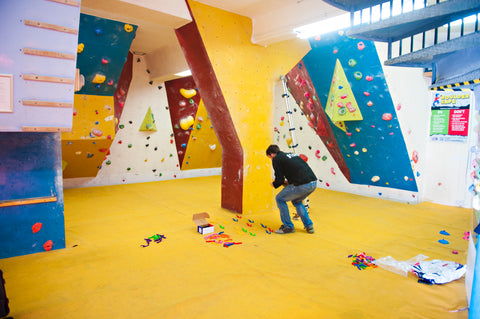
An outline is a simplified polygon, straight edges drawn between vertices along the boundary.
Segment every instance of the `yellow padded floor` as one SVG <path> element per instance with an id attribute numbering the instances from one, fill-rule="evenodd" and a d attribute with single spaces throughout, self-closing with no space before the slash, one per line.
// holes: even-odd
<path id="1" fill-rule="evenodd" d="M 310 196 L 311 216 L 316 230 L 315 234 L 307 234 L 298 220 L 296 233 L 285 235 L 268 234 L 262 226 L 278 229 L 280 222 L 277 210 L 246 215 L 236 221 L 236 215 L 220 207 L 220 176 L 102 187 L 65 189 L 66 249 L 0 260 L 0 267 L 4 272 L 12 316 L 16 319 L 25 318 L 83 318 L 316 318 L 468 318 L 468 310 L 456 311 L 467 307 L 464 278 L 447 284 L 430 286 L 418 283 L 414 275 L 402 276 L 380 268 L 359 270 L 352 265 L 348 255 L 363 252 L 376 258 L 391 256 L 398 260 L 407 260 L 421 253 L 434 259 L 466 263 L 467 243 L 462 237 L 471 225 L 471 210 L 426 203 L 413 205 L 318 189 Z M 204 211 L 209 213 L 217 231 L 223 231 L 240 244 L 225 248 L 219 244 L 209 243 L 196 230 L 191 215 Z M 167 238 L 143 248 L 146 238 L 158 234 Z M 449 245 L 439 244 L 441 229 L 449 232 Z"/>

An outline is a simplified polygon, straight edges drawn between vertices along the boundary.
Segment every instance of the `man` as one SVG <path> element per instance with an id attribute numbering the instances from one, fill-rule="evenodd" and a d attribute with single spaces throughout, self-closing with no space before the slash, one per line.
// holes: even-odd
<path id="1" fill-rule="evenodd" d="M 270 145 L 266 151 L 266 155 L 272 160 L 272 164 L 275 172 L 275 180 L 270 184 L 276 189 L 282 185 L 287 185 L 276 195 L 276 200 L 280 213 L 281 220 L 283 224 L 275 233 L 280 234 L 286 234 L 295 232 L 294 226 L 290 217 L 287 201 L 291 201 L 295 207 L 297 213 L 300 217 L 308 233 L 314 233 L 313 224 L 302 201 L 315 190 L 317 185 L 317 178 L 307 163 L 301 157 L 296 154 L 282 152 L 277 145 Z"/>

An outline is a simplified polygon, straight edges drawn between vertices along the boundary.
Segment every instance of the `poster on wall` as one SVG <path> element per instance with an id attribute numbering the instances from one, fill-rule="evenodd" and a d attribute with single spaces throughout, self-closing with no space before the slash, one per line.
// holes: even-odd
<path id="1" fill-rule="evenodd" d="M 435 141 L 466 142 L 468 137 L 469 117 L 469 112 L 471 101 L 471 92 L 463 91 L 457 91 L 453 92 L 433 92 L 433 102 L 431 108 L 430 135 L 430 140 Z"/>

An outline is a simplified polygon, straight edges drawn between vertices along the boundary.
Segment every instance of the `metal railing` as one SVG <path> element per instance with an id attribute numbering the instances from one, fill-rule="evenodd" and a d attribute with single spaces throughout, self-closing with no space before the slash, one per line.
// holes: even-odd
<path id="1" fill-rule="evenodd" d="M 427 48 L 457 38 L 480 31 L 479 27 L 480 13 L 456 20 L 436 28 L 395 41 L 388 42 L 388 59 L 390 59 Z M 370 24 L 389 19 L 396 16 L 416 10 L 439 4 L 449 0 L 390 0 L 378 5 L 351 13 L 351 26 L 357 26 L 363 24 Z"/>

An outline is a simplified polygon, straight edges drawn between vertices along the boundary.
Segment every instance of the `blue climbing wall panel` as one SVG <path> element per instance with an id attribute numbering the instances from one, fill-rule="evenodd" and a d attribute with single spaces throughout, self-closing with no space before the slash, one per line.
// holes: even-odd
<path id="1" fill-rule="evenodd" d="M 79 94 L 113 96 L 124 65 L 127 60 L 127 56 L 132 42 L 136 33 L 137 26 L 121 22 L 97 17 L 85 14 L 80 14 L 80 30 L 78 39 L 79 45 L 77 60 L 77 67 L 85 78 L 85 84 L 80 91 L 75 93 Z M 105 80 L 101 83 L 93 83 L 97 74 L 100 78 L 104 76 Z"/>
<path id="2" fill-rule="evenodd" d="M 0 133 L 0 201 L 21 200 L 32 198 L 52 198 L 56 197 L 56 201 L 35 204 L 0 207 L 0 258 L 3 258 L 33 253 L 48 250 L 48 241 L 52 242 L 52 249 L 65 248 L 65 233 L 63 209 L 63 194 L 60 133 Z M 41 228 L 35 233 L 32 228 L 36 223 L 41 223 Z"/>
<path id="3" fill-rule="evenodd" d="M 373 185 L 411 191 L 418 191 L 410 160 L 396 114 L 395 108 L 390 94 L 376 49 L 373 42 L 353 39 L 335 32 L 324 35 L 320 38 L 311 38 L 310 42 L 312 49 L 303 59 L 323 107 L 326 108 L 337 59 L 342 66 L 363 118 L 359 121 L 345 121 L 345 132 L 328 119 L 345 161 L 350 171 L 352 183 L 356 184 Z M 355 155 L 354 150 L 359 150 L 360 155 Z M 377 175 L 380 180 L 371 179 Z"/>

